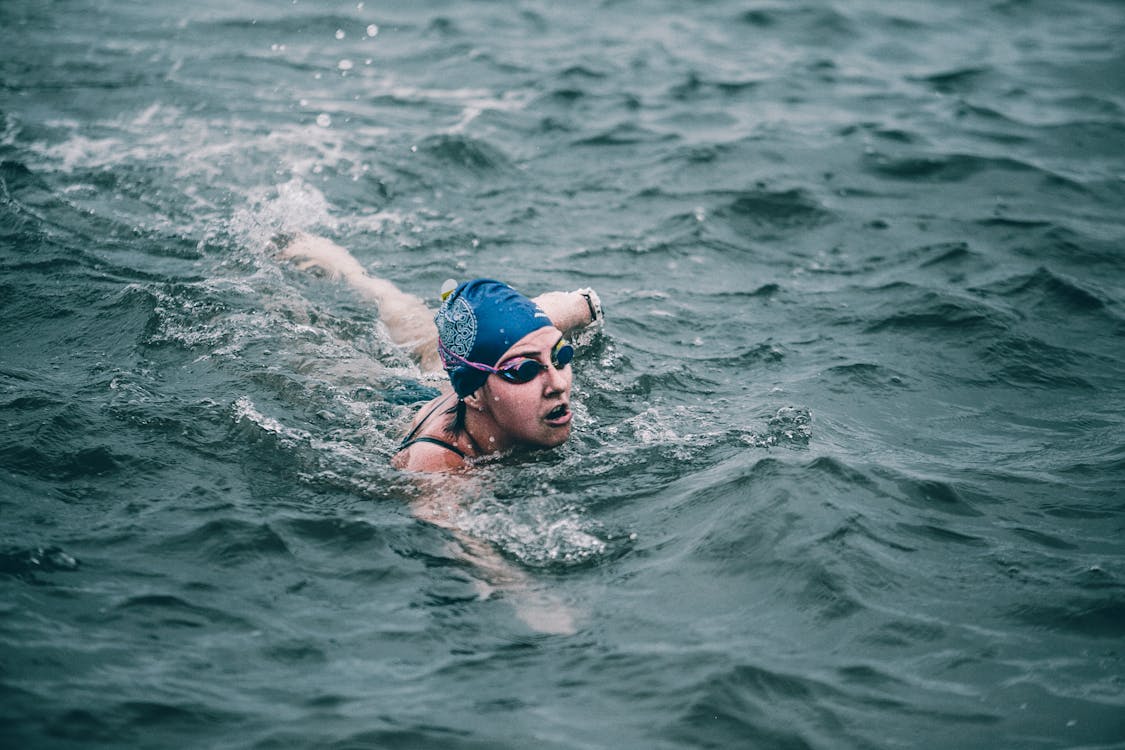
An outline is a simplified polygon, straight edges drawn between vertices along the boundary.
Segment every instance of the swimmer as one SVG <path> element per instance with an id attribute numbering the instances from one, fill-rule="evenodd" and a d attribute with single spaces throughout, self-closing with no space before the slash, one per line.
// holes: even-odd
<path id="1" fill-rule="evenodd" d="M 298 268 L 344 281 L 379 306 L 379 316 L 392 342 L 409 352 L 424 372 L 446 372 L 441 394 L 420 409 L 393 459 L 393 466 L 413 472 L 450 473 L 469 467 L 474 459 L 515 450 L 549 448 L 565 442 L 571 431 L 570 397 L 572 348 L 565 335 L 603 322 L 599 297 L 591 290 L 552 292 L 530 299 L 502 283 L 482 278 L 442 288 L 443 302 L 435 316 L 418 297 L 405 293 L 390 281 L 370 275 L 348 251 L 327 239 L 302 233 L 275 239 L 279 257 L 293 262 Z M 484 543 L 461 530 L 458 520 L 465 487 L 422 494 L 410 503 L 414 516 L 454 532 L 464 556 L 485 578 L 474 581 L 484 599 L 495 589 L 512 598 L 518 616 L 537 632 L 560 634 L 576 633 L 576 612 Z"/>
<path id="2" fill-rule="evenodd" d="M 448 472 L 465 468 L 476 458 L 518 450 L 549 448 L 563 444 L 570 435 L 573 412 L 570 407 L 572 347 L 565 335 L 602 322 L 601 304 L 593 289 L 549 293 L 530 299 L 503 283 L 487 279 L 476 279 L 443 288 L 443 302 L 434 316 L 419 298 L 401 291 L 392 282 L 370 275 L 345 249 L 324 238 L 301 234 L 279 241 L 281 257 L 295 262 L 298 267 L 341 279 L 377 303 L 391 340 L 411 353 L 425 371 L 443 370 L 449 375 L 440 395 L 419 410 L 392 463 L 395 467 L 416 472 Z"/>

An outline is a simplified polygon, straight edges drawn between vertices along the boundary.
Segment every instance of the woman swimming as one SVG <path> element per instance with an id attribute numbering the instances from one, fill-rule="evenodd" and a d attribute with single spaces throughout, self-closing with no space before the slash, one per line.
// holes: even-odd
<path id="1" fill-rule="evenodd" d="M 379 304 L 380 317 L 394 342 L 412 353 L 424 370 L 444 369 L 450 378 L 440 395 L 420 410 L 393 460 L 395 467 L 417 472 L 440 472 L 460 469 L 473 459 L 518 449 L 555 447 L 568 440 L 571 428 L 570 394 L 572 378 L 570 363 L 574 351 L 564 335 L 602 320 L 600 303 L 594 291 L 553 292 L 531 299 L 497 280 L 477 279 L 456 285 L 447 282 L 440 309 L 433 317 L 420 298 L 402 292 L 393 283 L 370 275 L 345 249 L 323 238 L 300 234 L 286 240 L 279 253 L 304 269 L 314 269 L 344 280 Z"/>
<path id="2" fill-rule="evenodd" d="M 379 306 L 379 317 L 393 343 L 409 351 L 425 372 L 447 372 L 441 394 L 420 409 L 393 459 L 394 466 L 414 472 L 451 472 L 468 466 L 473 459 L 514 449 L 555 447 L 568 439 L 571 427 L 570 397 L 572 348 L 564 335 L 603 321 L 600 303 L 594 291 L 552 292 L 530 299 L 501 282 L 484 279 L 443 286 L 442 305 L 435 316 L 418 297 L 403 292 L 391 282 L 368 274 L 359 262 L 343 248 L 324 238 L 302 234 L 277 239 L 278 255 L 301 268 L 343 280 Z M 481 574 L 475 581 L 483 598 L 498 589 L 511 598 L 519 617 L 537 632 L 574 634 L 576 613 L 549 591 L 543 591 L 527 573 L 503 558 L 489 544 L 463 531 L 459 522 L 466 493 L 465 477 L 433 477 L 434 484 L 410 502 L 414 516 L 454 532 L 460 555 Z"/>

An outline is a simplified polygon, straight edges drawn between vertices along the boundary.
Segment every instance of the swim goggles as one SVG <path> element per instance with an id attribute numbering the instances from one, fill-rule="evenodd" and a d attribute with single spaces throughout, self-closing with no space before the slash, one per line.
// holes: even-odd
<path id="1" fill-rule="evenodd" d="M 439 340 L 438 345 L 439 351 L 446 363 L 444 367 L 448 370 L 454 368 L 448 363 L 451 359 L 475 369 L 497 375 L 511 383 L 521 384 L 530 382 L 550 366 L 528 358 L 521 358 L 498 368 L 467 360 L 450 350 Z M 551 350 L 551 366 L 560 371 L 573 360 L 574 348 L 561 338 Z"/>

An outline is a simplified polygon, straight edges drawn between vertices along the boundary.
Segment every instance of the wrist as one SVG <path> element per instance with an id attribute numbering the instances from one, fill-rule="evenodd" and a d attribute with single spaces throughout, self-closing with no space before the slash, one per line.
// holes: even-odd
<path id="1" fill-rule="evenodd" d="M 594 325 L 600 323 L 604 317 L 604 313 L 599 296 L 593 289 L 588 287 L 574 291 L 584 300 L 589 317 L 588 325 Z"/>

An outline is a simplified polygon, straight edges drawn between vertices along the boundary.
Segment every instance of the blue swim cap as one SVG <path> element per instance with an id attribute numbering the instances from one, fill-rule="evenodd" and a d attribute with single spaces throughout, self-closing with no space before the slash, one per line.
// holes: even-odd
<path id="1" fill-rule="evenodd" d="M 468 361 L 494 367 L 509 348 L 529 333 L 553 325 L 546 313 L 531 300 L 507 285 L 491 279 L 476 279 L 462 283 L 446 296 L 434 319 L 438 332 L 441 347 Z M 460 398 L 469 395 L 483 385 L 489 374 L 464 364 L 442 352 L 442 358 L 454 389 Z"/>

